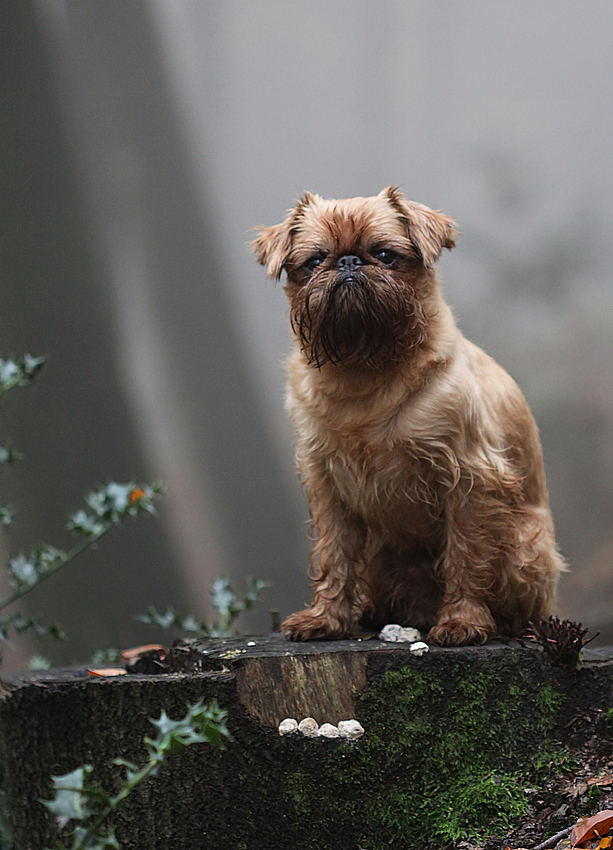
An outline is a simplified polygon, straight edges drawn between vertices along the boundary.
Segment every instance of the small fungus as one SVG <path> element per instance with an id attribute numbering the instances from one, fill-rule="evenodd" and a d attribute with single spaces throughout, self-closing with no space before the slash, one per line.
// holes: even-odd
<path id="1" fill-rule="evenodd" d="M 419 657 L 421 657 L 425 653 L 429 651 L 429 647 L 425 642 L 421 641 L 416 642 L 411 644 L 409 648 L 411 653 Z"/>
<path id="2" fill-rule="evenodd" d="M 298 729 L 304 736 L 309 737 L 317 737 L 319 734 L 319 727 L 315 719 L 311 717 L 307 717 L 301 721 L 298 725 Z"/>
<path id="3" fill-rule="evenodd" d="M 340 721 L 338 725 L 338 730 L 341 737 L 351 741 L 356 740 L 364 735 L 364 729 L 360 723 L 357 720 L 351 719 L 352 720 Z"/>
<path id="4" fill-rule="evenodd" d="M 278 729 L 280 735 L 282 736 L 294 733 L 298 731 L 298 724 L 296 720 L 292 718 L 286 718 L 280 722 Z"/>
<path id="5" fill-rule="evenodd" d="M 319 732 L 320 736 L 327 738 L 336 738 L 340 737 L 340 733 L 338 727 L 333 725 L 329 723 L 325 723 L 320 726 Z"/>

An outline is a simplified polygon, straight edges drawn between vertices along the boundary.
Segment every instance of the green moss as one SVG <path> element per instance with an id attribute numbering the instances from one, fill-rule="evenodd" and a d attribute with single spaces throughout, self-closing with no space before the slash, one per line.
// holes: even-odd
<path id="1" fill-rule="evenodd" d="M 563 674 L 542 663 L 536 652 L 505 650 L 432 653 L 397 669 L 381 669 L 387 658 L 374 657 L 369 683 L 355 713 L 365 729 L 365 735 L 356 743 L 278 735 L 275 730 L 264 730 L 246 714 L 230 727 L 236 742 L 222 754 L 212 752 L 199 803 L 206 814 L 207 829 L 200 846 L 205 850 L 236 850 L 240 843 L 251 848 L 273 847 L 277 850 L 415 850 L 447 846 L 460 840 L 500 832 L 520 821 L 526 809 L 524 788 L 534 786 L 560 767 L 565 755 L 557 740 L 569 720 L 559 692 L 564 690 Z"/>
<path id="2" fill-rule="evenodd" d="M 293 805 L 295 812 L 300 815 L 306 815 L 311 814 L 311 802 L 314 798 L 315 787 L 314 778 L 304 771 L 301 770 L 288 773 L 285 779 L 285 786 L 287 795 Z"/>
<path id="3" fill-rule="evenodd" d="M 516 823 L 526 811 L 524 788 L 534 775 L 559 761 L 556 748 L 549 739 L 562 698 L 547 684 L 511 694 L 502 690 L 502 679 L 496 670 L 461 667 L 433 671 L 423 667 L 420 671 L 410 668 L 387 672 L 373 683 L 360 703 L 361 720 L 367 732 L 358 745 L 338 745 L 318 762 L 318 781 L 315 785 L 301 770 L 289 776 L 287 796 L 297 816 L 308 813 L 315 818 L 335 824 L 345 836 L 353 832 L 358 845 L 378 850 L 391 846 L 418 847 L 435 839 L 443 843 L 476 836 L 482 831 Z"/>
<path id="4" fill-rule="evenodd" d="M 500 691 L 500 679 L 496 672 L 461 670 L 443 688 L 439 677 L 406 668 L 386 675 L 370 689 L 364 701 L 365 721 L 370 733 L 367 746 L 373 759 L 386 761 L 387 771 L 400 767 L 393 762 L 400 755 L 404 767 L 414 773 L 412 787 L 396 786 L 393 805 L 373 806 L 373 820 L 377 819 L 376 809 L 386 812 L 382 819 L 393 840 L 408 834 L 424 841 L 437 835 L 444 840 L 457 841 L 497 822 L 507 825 L 519 818 L 525 810 L 524 784 L 519 779 L 519 769 L 528 767 L 530 753 L 521 746 L 526 737 L 540 737 L 552 723 L 552 710 L 557 701 L 551 692 L 546 700 L 540 690 L 534 695 L 538 708 L 534 730 L 526 730 L 526 716 L 532 714 L 529 706 L 510 695 L 503 702 Z M 393 728 L 383 718 L 391 714 L 396 719 Z M 418 717 L 417 723 L 407 718 Z"/>

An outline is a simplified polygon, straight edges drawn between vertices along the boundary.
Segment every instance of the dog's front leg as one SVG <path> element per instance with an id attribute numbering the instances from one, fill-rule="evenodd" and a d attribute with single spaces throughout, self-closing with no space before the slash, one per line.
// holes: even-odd
<path id="1" fill-rule="evenodd" d="M 286 636 L 292 640 L 337 639 L 347 636 L 359 618 L 362 608 L 360 602 L 358 568 L 362 558 L 366 536 L 365 524 L 335 496 L 332 485 L 324 476 L 307 481 L 311 512 L 316 541 L 311 557 L 309 574 L 314 580 L 314 600 L 311 606 L 288 617 L 281 627 Z"/>
<path id="2" fill-rule="evenodd" d="M 482 499 L 476 489 L 466 494 L 458 490 L 448 495 L 445 513 L 446 525 L 446 544 L 443 559 L 437 571 L 443 585 L 443 600 L 437 615 L 437 621 L 428 634 L 430 640 L 441 645 L 481 644 L 496 633 L 496 625 L 488 604 L 496 582 L 496 548 L 485 505 L 489 499 Z"/>

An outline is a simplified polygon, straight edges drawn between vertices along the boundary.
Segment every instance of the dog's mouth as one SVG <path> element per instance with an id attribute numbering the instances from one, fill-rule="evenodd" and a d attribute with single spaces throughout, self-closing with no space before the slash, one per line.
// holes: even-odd
<path id="1" fill-rule="evenodd" d="M 314 276 L 294 294 L 291 315 L 292 326 L 300 342 L 302 349 L 310 364 L 319 368 L 326 363 L 379 367 L 392 360 L 406 356 L 408 349 L 420 344 L 425 339 L 425 318 L 412 286 L 388 274 L 380 274 L 373 278 L 360 269 L 353 269 L 342 273 L 326 271 Z"/>

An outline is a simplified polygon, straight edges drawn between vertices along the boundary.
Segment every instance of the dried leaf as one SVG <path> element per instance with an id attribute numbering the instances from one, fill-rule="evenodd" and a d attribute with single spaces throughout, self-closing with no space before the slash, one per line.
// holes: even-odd
<path id="1" fill-rule="evenodd" d="M 109 677 L 116 676 L 127 675 L 126 670 L 118 668 L 86 668 L 89 675 L 100 677 Z"/>
<path id="2" fill-rule="evenodd" d="M 583 795 L 588 789 L 588 785 L 585 781 L 581 780 L 574 786 L 573 795 L 572 793 L 573 798 Z"/>
<path id="3" fill-rule="evenodd" d="M 166 656 L 169 651 L 167 647 L 159 644 L 149 644 L 128 649 L 121 652 L 121 659 L 126 662 L 135 660 L 150 652 L 157 652 L 162 658 Z"/>
<path id="4" fill-rule="evenodd" d="M 604 810 L 587 819 L 585 823 L 576 825 L 571 833 L 570 838 L 571 846 L 574 847 L 595 837 L 603 836 L 610 830 L 613 825 L 613 810 Z"/>
<path id="5" fill-rule="evenodd" d="M 613 784 L 613 774 L 610 773 L 605 776 L 591 778 L 587 780 L 588 786 L 594 785 L 599 786 L 609 785 Z"/>
<path id="6" fill-rule="evenodd" d="M 608 837 L 602 838 L 598 846 L 597 850 L 608 850 L 613 842 L 613 838 L 609 836 Z"/>

